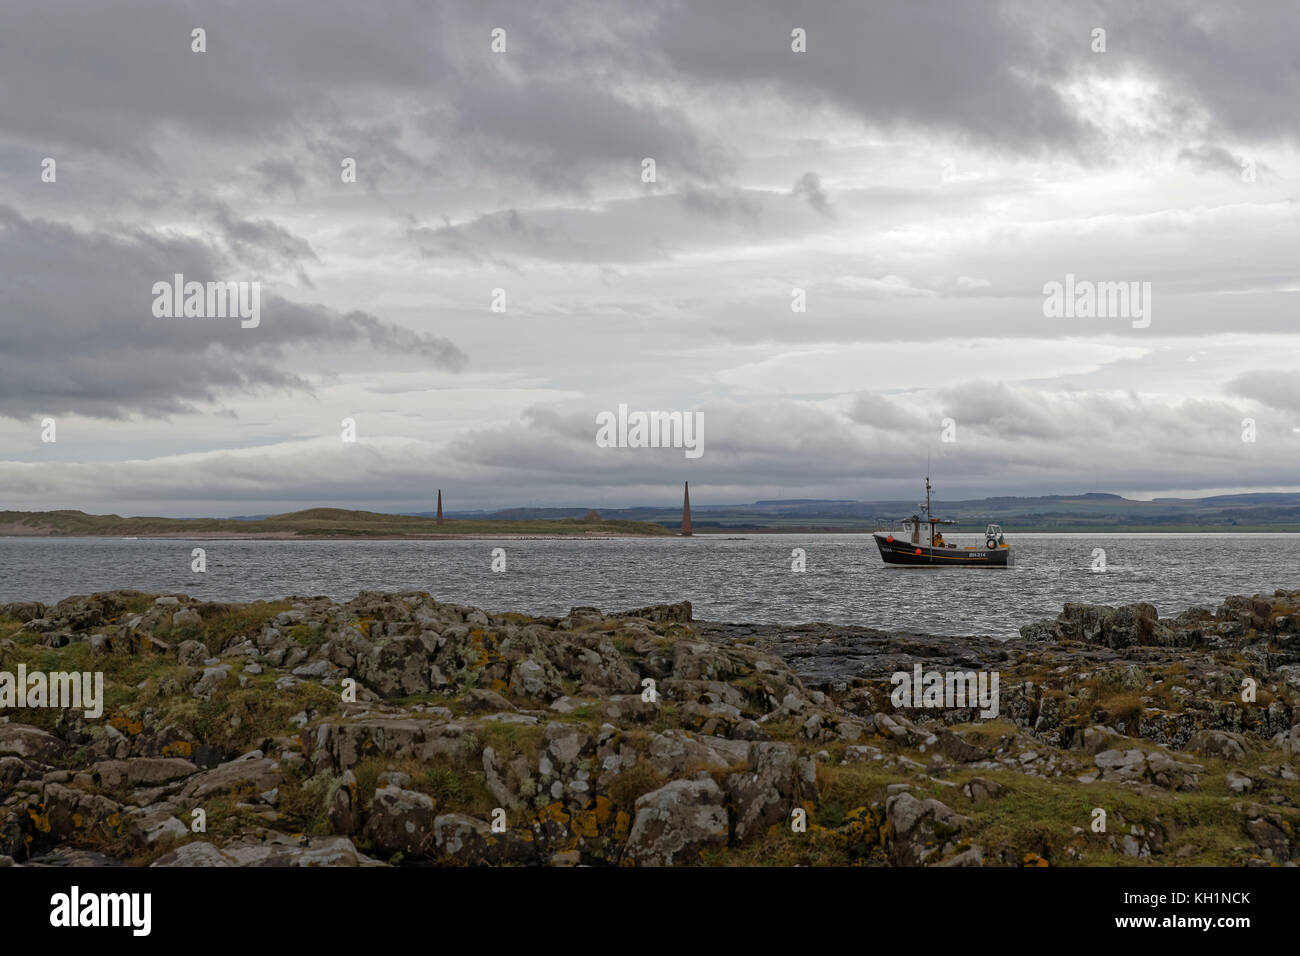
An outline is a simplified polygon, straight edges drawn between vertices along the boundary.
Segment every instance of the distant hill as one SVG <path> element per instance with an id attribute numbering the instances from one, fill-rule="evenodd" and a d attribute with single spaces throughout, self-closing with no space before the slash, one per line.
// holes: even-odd
<path id="1" fill-rule="evenodd" d="M 490 535 L 666 535 L 674 533 L 662 525 L 619 519 L 586 519 L 587 509 L 577 516 L 555 520 L 533 519 L 520 520 L 451 518 L 439 527 L 434 518 L 328 508 L 317 508 L 261 518 L 187 519 L 86 514 L 80 511 L 0 512 L 0 535 L 101 536 L 277 535 L 299 537 L 358 537 Z"/>
<path id="2" fill-rule="evenodd" d="M 0 535 L 111 535 L 124 536 L 256 534 L 331 537 L 474 535 L 668 535 L 680 527 L 681 507 L 600 508 L 600 520 L 587 520 L 590 507 L 512 508 L 495 511 L 446 512 L 444 525 L 437 526 L 432 513 L 394 514 L 319 507 L 280 515 L 187 519 L 86 514 L 80 511 L 0 512 Z M 1108 493 L 1089 492 L 1080 494 L 934 501 L 935 514 L 958 521 L 956 532 L 978 533 L 990 522 L 1000 523 L 1006 532 L 1300 532 L 1300 493 L 1266 493 L 1139 501 Z M 692 504 L 693 529 L 696 533 L 801 531 L 806 532 L 866 532 L 895 522 L 917 511 L 917 500 L 780 499 L 741 504 Z"/>
<path id="3" fill-rule="evenodd" d="M 959 521 L 957 531 L 980 532 L 989 521 L 1002 524 L 1007 532 L 1187 532 L 1206 531 L 1235 532 L 1300 531 L 1300 493 L 1268 493 L 1225 495 L 1186 499 L 1166 498 L 1142 502 L 1111 493 L 1089 492 L 1075 495 L 1011 496 L 955 500 L 935 499 L 935 514 Z M 804 499 L 784 499 L 721 505 L 692 503 L 693 529 L 698 533 L 726 531 L 868 531 L 916 512 L 917 499 L 864 501 Z M 681 506 L 601 509 L 606 518 L 658 523 L 669 528 L 679 527 Z M 546 509 L 516 508 L 484 514 L 485 519 L 510 521 L 581 514 L 586 509 Z"/>

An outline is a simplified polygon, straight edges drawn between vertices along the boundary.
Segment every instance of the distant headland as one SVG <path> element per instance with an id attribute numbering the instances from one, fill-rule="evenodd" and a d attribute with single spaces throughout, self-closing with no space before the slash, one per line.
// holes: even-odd
<path id="1" fill-rule="evenodd" d="M 95 515 L 73 510 L 34 512 L 0 511 L 0 536 L 56 536 L 290 538 L 399 539 L 498 537 L 580 537 L 653 536 L 671 535 L 676 532 L 657 523 L 604 519 L 594 510 L 582 517 L 528 520 L 459 519 L 326 508 L 318 508 L 256 518 L 201 518 L 125 517 L 117 515 Z"/>

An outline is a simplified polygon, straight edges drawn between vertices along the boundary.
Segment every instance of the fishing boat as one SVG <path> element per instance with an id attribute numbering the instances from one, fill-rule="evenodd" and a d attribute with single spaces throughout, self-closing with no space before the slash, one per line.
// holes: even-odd
<path id="1" fill-rule="evenodd" d="M 932 487 L 927 474 L 926 481 L 926 501 L 918 506 L 919 513 L 901 521 L 901 531 L 877 531 L 873 533 L 883 561 L 888 564 L 924 567 L 970 566 L 977 567 L 1011 567 L 1014 563 L 1014 548 L 1005 542 L 1002 530 L 998 524 L 988 524 L 983 546 L 959 546 L 947 543 L 938 529 L 939 525 L 956 525 L 956 521 L 934 517 L 931 508 Z"/>

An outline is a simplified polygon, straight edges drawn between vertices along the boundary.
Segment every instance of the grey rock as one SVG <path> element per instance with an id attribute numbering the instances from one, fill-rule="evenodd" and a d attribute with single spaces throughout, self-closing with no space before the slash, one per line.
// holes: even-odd
<path id="1" fill-rule="evenodd" d="M 184 640 L 177 647 L 177 659 L 179 664 L 196 667 L 201 665 L 208 655 L 207 647 L 201 642 L 196 640 Z"/>
<path id="2" fill-rule="evenodd" d="M 967 818 L 932 797 L 921 801 L 910 792 L 899 792 L 889 797 L 886 804 L 886 818 L 892 829 L 891 857 L 896 865 L 913 866 L 923 864 L 936 854 L 941 854 L 945 845 L 967 823 Z"/>
<path id="3" fill-rule="evenodd" d="M 1233 771 L 1229 771 L 1226 776 L 1226 783 L 1228 787 L 1233 793 L 1242 794 L 1250 791 L 1254 785 L 1254 781 L 1249 777 L 1243 774 Z"/>
<path id="4" fill-rule="evenodd" d="M 1233 762 L 1239 762 L 1245 759 L 1248 744 L 1242 735 L 1225 731 L 1205 729 L 1197 732 L 1190 740 L 1188 749 L 1195 753 L 1219 758 Z"/>
<path id="5" fill-rule="evenodd" d="M 727 780 L 727 796 L 735 808 L 734 833 L 736 841 L 741 843 L 763 833 L 767 828 L 787 819 L 799 796 L 799 780 L 795 752 L 784 743 L 751 743 L 748 758 L 750 772 L 728 775 Z"/>
<path id="6" fill-rule="evenodd" d="M 366 836 L 377 850 L 389 854 L 400 852 L 408 856 L 431 856 L 435 849 L 434 826 L 435 817 L 433 800 L 425 794 L 390 786 L 376 790 L 370 815 L 364 830 Z"/>
<path id="7" fill-rule="evenodd" d="M 261 751 L 253 751 L 234 760 L 193 776 L 187 782 L 180 795 L 188 799 L 201 799 L 213 794 L 227 792 L 236 788 L 249 789 L 255 792 L 271 789 L 283 784 L 283 775 L 276 760 L 264 757 Z"/>
<path id="8" fill-rule="evenodd" d="M 236 864 L 211 843 L 200 841 L 195 841 L 181 846 L 165 854 L 152 863 L 151 867 L 230 867 Z"/>
<path id="9" fill-rule="evenodd" d="M 0 724 L 0 755 L 9 755 L 36 760 L 45 763 L 54 763 L 65 753 L 66 745 L 62 740 L 46 732 L 36 728 L 14 723 Z"/>
<path id="10" fill-rule="evenodd" d="M 640 866 L 663 866 L 696 862 L 704 849 L 725 844 L 728 840 L 729 828 L 724 793 L 710 777 L 694 780 L 676 780 L 636 799 L 635 818 L 624 852 L 624 859 Z"/>
<path id="11" fill-rule="evenodd" d="M 172 625 L 175 627 L 197 627 L 202 625 L 202 617 L 198 612 L 191 608 L 182 608 L 173 613 L 172 618 Z"/>

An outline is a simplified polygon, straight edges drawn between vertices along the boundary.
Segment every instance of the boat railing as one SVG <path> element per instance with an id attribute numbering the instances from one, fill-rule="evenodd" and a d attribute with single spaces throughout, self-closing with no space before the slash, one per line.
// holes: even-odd
<path id="1" fill-rule="evenodd" d="M 901 532 L 905 531 L 910 532 L 912 529 L 912 521 L 909 519 L 899 519 L 895 520 L 883 519 L 877 521 L 873 530 L 877 531 L 892 532 Z"/>

